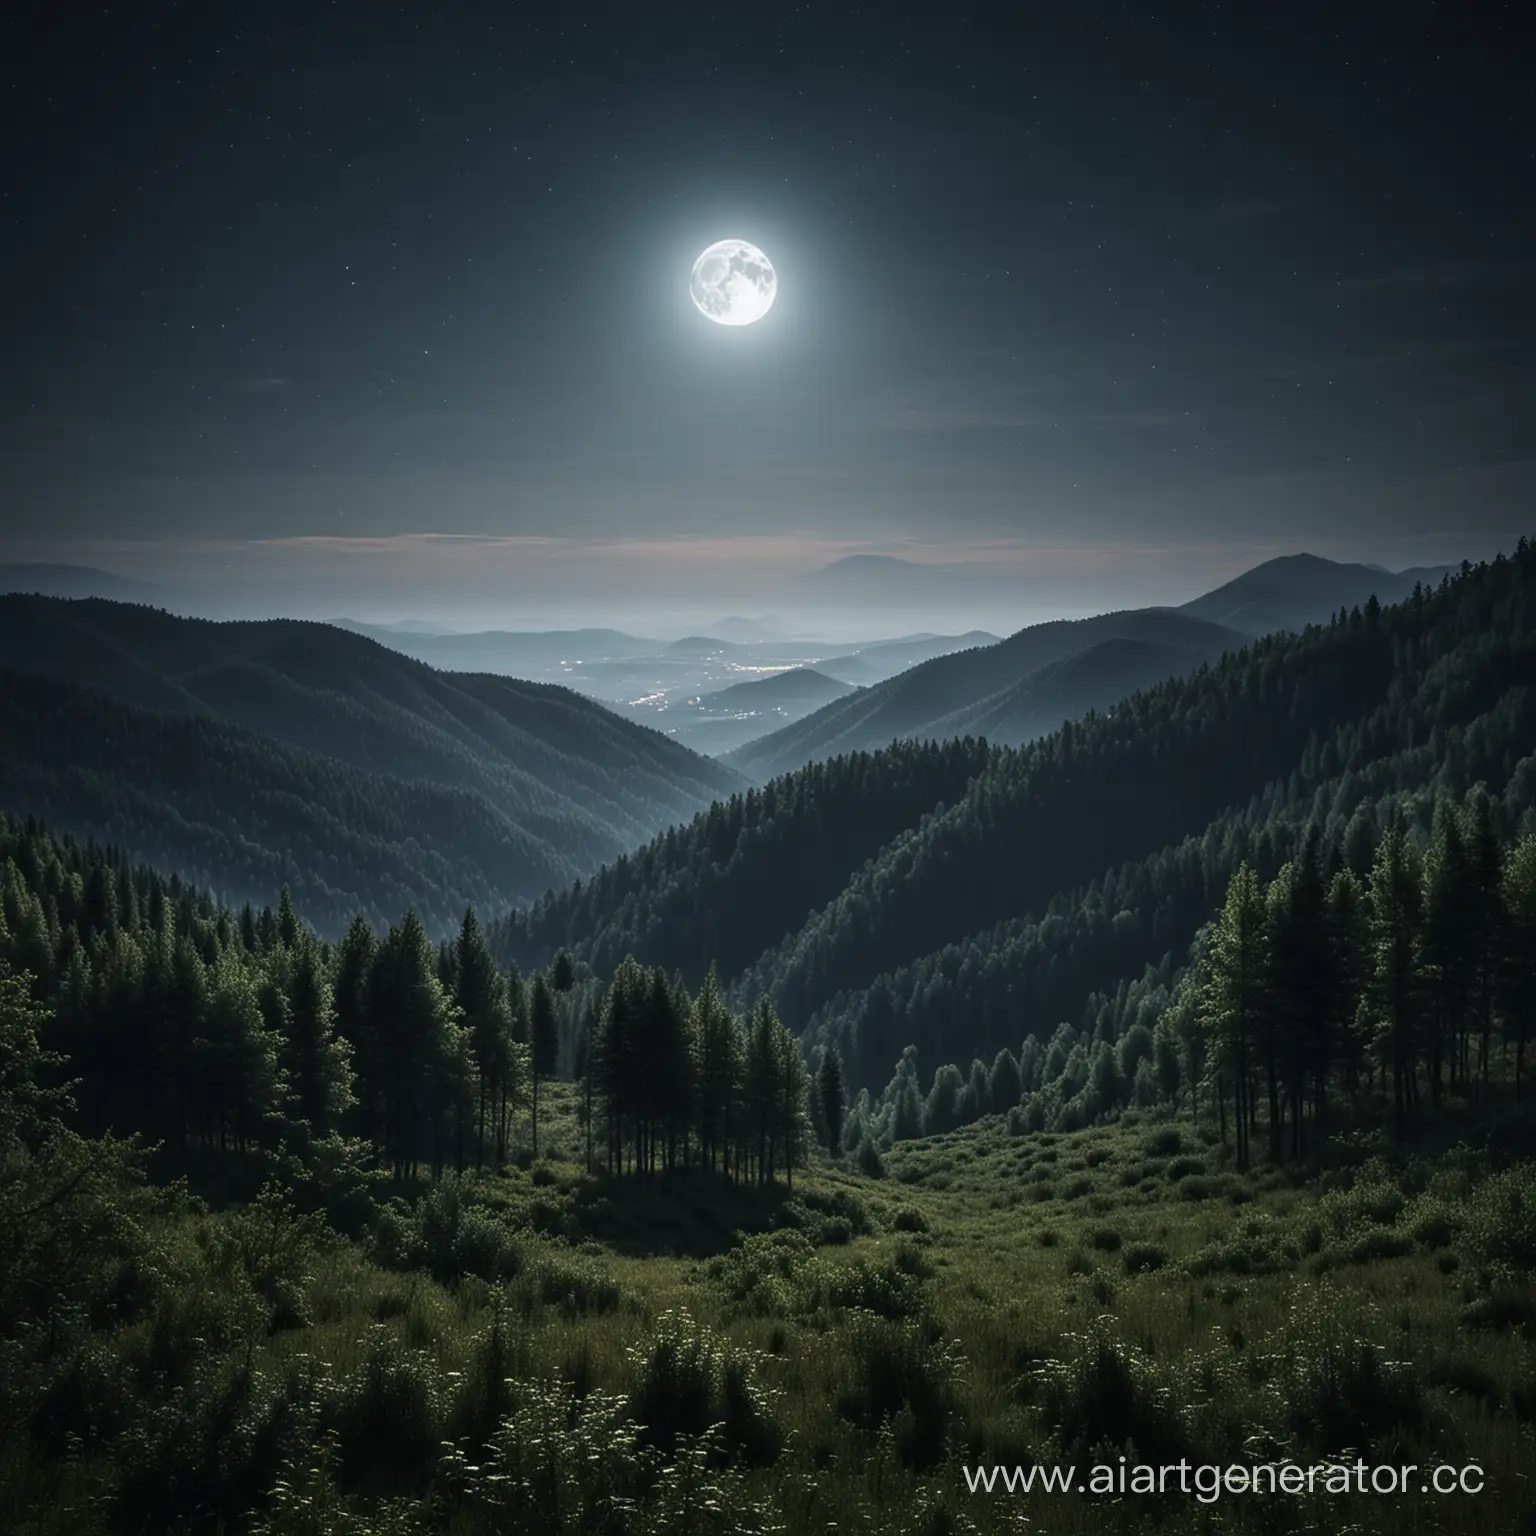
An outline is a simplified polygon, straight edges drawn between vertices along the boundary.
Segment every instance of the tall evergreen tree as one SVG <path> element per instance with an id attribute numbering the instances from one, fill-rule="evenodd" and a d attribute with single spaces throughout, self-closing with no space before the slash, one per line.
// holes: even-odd
<path id="1" fill-rule="evenodd" d="M 475 1167 L 483 1166 L 508 1088 L 512 1057 L 506 982 L 485 942 L 474 909 L 466 909 L 459 930 L 453 958 L 454 998 L 463 1026 L 468 1030 L 475 1075 Z M 504 1155 L 504 1149 L 497 1148 L 498 1159 Z"/>
<path id="2" fill-rule="evenodd" d="M 1487 1102 L 1494 1012 L 1501 960 L 1505 946 L 1503 933 L 1504 911 L 1503 897 L 1504 847 L 1495 806 L 1485 787 L 1479 784 L 1470 795 L 1466 811 L 1466 835 L 1473 942 L 1473 999 L 1478 1037 L 1478 1081 L 1480 1097 Z"/>
<path id="3" fill-rule="evenodd" d="M 1536 831 L 1521 838 L 1506 863 L 1503 881 L 1503 949 L 1499 991 L 1507 1037 L 1515 1047 L 1514 1085 L 1517 1100 L 1522 1097 L 1525 1054 L 1536 1027 Z"/>
<path id="4" fill-rule="evenodd" d="M 295 936 L 291 944 L 284 940 L 285 951 L 293 955 L 289 997 L 287 1033 L 282 1043 L 282 1061 L 288 1086 L 290 1113 L 308 1125 L 315 1136 L 324 1137 L 338 1129 L 355 1102 L 350 1045 L 337 1032 L 332 989 L 318 945 L 312 939 Z"/>
<path id="5" fill-rule="evenodd" d="M 721 1168 L 730 1173 L 730 1146 L 738 1121 L 744 1065 L 741 1030 L 722 999 L 713 966 L 693 1002 L 693 1072 L 696 1129 L 701 1160 L 712 1171 Z"/>
<path id="6" fill-rule="evenodd" d="M 841 1147 L 846 1109 L 846 1095 L 841 1056 L 836 1049 L 829 1047 L 823 1053 L 817 1076 L 817 1097 L 820 1109 L 820 1123 L 825 1146 L 836 1157 Z"/>
<path id="7" fill-rule="evenodd" d="M 1310 1093 L 1315 1116 L 1322 1116 L 1327 1080 L 1337 1052 L 1335 994 L 1339 984 L 1339 961 L 1334 942 L 1319 837 L 1315 827 L 1304 836 L 1300 853 L 1276 878 L 1270 906 L 1269 960 L 1272 991 L 1270 1007 L 1278 1017 L 1285 1081 L 1285 1098 L 1291 1112 L 1291 1156 L 1301 1152 L 1303 1106 Z M 1278 1155 L 1281 1137 L 1271 1126 L 1271 1155 Z"/>
<path id="8" fill-rule="evenodd" d="M 1477 915 L 1470 863 L 1462 834 L 1461 816 L 1448 800 L 1437 807 L 1431 844 L 1423 864 L 1423 968 L 1428 1079 L 1432 1106 L 1439 1108 L 1448 1054 L 1452 1083 L 1465 1078 L 1466 1056 L 1464 1045 L 1477 972 Z"/>
<path id="9" fill-rule="evenodd" d="M 531 1136 L 533 1157 L 538 1157 L 538 1113 L 540 1080 L 554 1075 L 558 1054 L 558 1033 L 553 989 L 547 976 L 540 971 L 535 977 L 531 990 L 529 1013 L 529 1063 L 531 1098 Z"/>
<path id="10" fill-rule="evenodd" d="M 1422 959 L 1420 951 L 1421 891 L 1419 861 L 1401 826 L 1394 820 L 1379 841 L 1371 875 L 1370 894 L 1372 962 L 1371 983 L 1379 1045 L 1392 1079 L 1395 1133 L 1401 1140 L 1415 1083 L 1415 1064 L 1422 1004 Z"/>
<path id="11" fill-rule="evenodd" d="M 1255 1040 L 1262 1038 L 1269 1016 L 1266 909 L 1265 895 L 1252 866 L 1243 862 L 1229 884 L 1224 906 L 1201 951 L 1200 1007 L 1202 1020 L 1210 1042 L 1209 1058 L 1233 1096 L 1236 1151 L 1239 1168 L 1250 1164 L 1251 1078 Z"/>

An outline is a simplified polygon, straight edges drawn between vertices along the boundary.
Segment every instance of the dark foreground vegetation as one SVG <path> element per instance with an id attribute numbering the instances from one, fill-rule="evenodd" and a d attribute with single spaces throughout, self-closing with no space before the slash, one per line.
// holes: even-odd
<path id="1" fill-rule="evenodd" d="M 288 908 L 233 915 L 156 876 L 8 823 L 0 898 L 0 1410 L 11 1430 L 0 1458 L 0 1522 L 22 1532 L 689 1532 L 1017 1530 L 1020 1515 L 1054 1530 L 1217 1529 L 1504 1530 L 1516 1513 L 1536 1414 L 1536 1169 L 1510 1051 L 1484 1051 L 1476 1028 L 1449 1030 L 1438 1097 L 1418 1052 L 1419 1112 L 1397 1124 L 1392 1032 L 1363 1033 L 1355 1078 L 1300 1079 L 1307 1136 L 1271 1135 L 1265 1072 L 1233 1055 L 1232 924 L 1279 941 L 1285 882 L 1264 896 L 1245 872 L 1190 970 L 1190 1009 L 1211 1029 L 1201 1077 L 1173 1102 L 1109 1105 L 1074 1133 L 1039 1128 L 1022 1078 L 1013 1107 L 944 1136 L 882 1136 L 867 1116 L 846 1162 L 813 1149 L 814 1135 L 839 1145 L 842 1095 L 834 1056 L 809 1073 L 769 1008 L 738 1020 L 709 981 L 697 995 L 630 961 L 605 983 L 562 960 L 527 983 L 492 966 L 473 920 L 438 950 L 409 917 L 378 941 L 363 927 L 324 947 Z M 1308 1462 L 1345 1454 L 1395 1462 L 1479 1464 L 1488 1483 L 1482 1496 L 1140 1501 L 968 1493 L 962 1468 L 987 1463 Z M 1372 879 L 1362 891 L 1378 956 L 1386 940 Z M 1373 872 L 1392 867 L 1395 830 L 1373 854 Z M 1372 984 L 1361 1016 L 1391 1002 Z"/>

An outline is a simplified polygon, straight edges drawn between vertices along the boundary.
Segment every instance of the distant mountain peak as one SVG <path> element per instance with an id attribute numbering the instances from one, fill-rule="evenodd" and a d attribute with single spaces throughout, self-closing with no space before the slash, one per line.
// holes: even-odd
<path id="1" fill-rule="evenodd" d="M 849 574 L 919 570 L 919 563 L 893 556 L 881 554 L 852 554 L 835 560 L 807 574 L 813 577 L 824 577 L 837 574 Z"/>

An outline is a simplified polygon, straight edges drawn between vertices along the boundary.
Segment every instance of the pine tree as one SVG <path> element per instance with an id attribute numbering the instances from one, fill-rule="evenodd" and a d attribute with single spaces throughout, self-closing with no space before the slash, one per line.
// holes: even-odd
<path id="1" fill-rule="evenodd" d="M 650 1011 L 648 1017 L 649 1051 L 653 1067 L 653 1112 L 659 1127 L 657 1145 L 663 1165 L 669 1170 L 688 1159 L 695 1114 L 693 1008 L 680 978 L 669 981 L 659 966 L 652 974 Z"/>
<path id="2" fill-rule="evenodd" d="M 255 1144 L 281 1108 L 285 1088 L 280 1063 L 279 1041 L 264 1019 L 250 962 L 234 954 L 222 955 L 214 971 L 203 1036 L 195 1044 L 200 1080 L 197 1101 L 207 1141 L 223 1150 L 232 1147 L 243 1150 Z"/>
<path id="3" fill-rule="evenodd" d="M 1379 842 L 1370 880 L 1371 990 L 1380 1046 L 1392 1076 L 1395 1132 L 1401 1140 L 1414 1081 L 1422 1000 L 1421 935 L 1421 891 L 1419 862 L 1400 825 L 1393 821 Z"/>
<path id="4" fill-rule="evenodd" d="M 555 1075 L 558 1051 L 558 1034 L 553 991 L 545 974 L 540 972 L 535 977 L 531 991 L 530 1012 L 530 1047 L 529 1060 L 532 1116 L 532 1154 L 538 1157 L 538 1101 L 540 1080 Z"/>
<path id="5" fill-rule="evenodd" d="M 568 951 L 562 950 L 556 956 L 551 972 L 551 984 L 556 993 L 563 995 L 568 993 L 573 989 L 575 982 L 575 973 L 574 964 Z"/>
<path id="6" fill-rule="evenodd" d="M 1267 997 L 1266 909 L 1264 892 L 1252 867 L 1244 861 L 1230 881 L 1223 909 L 1201 950 L 1200 1016 L 1210 1042 L 1209 1059 L 1233 1091 L 1237 1166 L 1247 1168 L 1250 1162 L 1251 1087 L 1250 1080 L 1255 1040 L 1261 1038 L 1266 1023 Z"/>
<path id="7" fill-rule="evenodd" d="M 486 944 L 473 909 L 466 909 L 460 927 L 453 958 L 454 998 L 463 1026 L 468 1029 L 475 1076 L 475 1167 L 483 1167 L 488 1144 L 488 1115 L 495 1120 L 507 1089 L 511 1060 L 510 1017 L 507 1000 L 507 986 Z M 499 1147 L 498 1158 L 505 1154 Z"/>
<path id="8" fill-rule="evenodd" d="M 744 1087 L 744 1118 L 757 1183 L 767 1183 L 772 1174 L 775 1135 L 777 1128 L 779 1080 L 778 1021 L 770 1002 L 765 998 L 760 1002 L 748 1035 Z"/>
<path id="9" fill-rule="evenodd" d="M 610 1173 L 622 1174 L 625 1169 L 627 1140 L 634 1140 L 637 1153 L 643 1136 L 640 1123 L 645 1111 L 645 1085 L 640 1071 L 646 1015 L 649 1007 L 649 975 L 631 955 L 620 964 L 610 984 L 589 1059 L 589 1066 L 606 1121 L 607 1165 Z"/>
<path id="10" fill-rule="evenodd" d="M 350 1045 L 338 1035 L 331 987 L 317 943 L 296 937 L 284 949 L 294 955 L 290 985 L 287 1032 L 282 1043 L 282 1059 L 288 1086 L 290 1112 L 320 1138 L 336 1130 L 355 1102 Z"/>
<path id="11" fill-rule="evenodd" d="M 597 1007 L 593 1003 L 583 1015 L 576 1031 L 573 1046 L 573 1071 L 581 1090 L 579 1117 L 585 1136 L 585 1166 L 589 1174 L 593 1171 L 593 1125 L 595 1108 L 597 1101 L 597 1088 L 594 1069 L 596 1044 L 600 1023 Z"/>
<path id="12" fill-rule="evenodd" d="M 300 942 L 301 931 L 289 889 L 285 884 L 281 890 L 276 925 L 276 940 L 285 950 L 295 950 Z"/>
<path id="13" fill-rule="evenodd" d="M 332 978 L 332 991 L 337 1033 L 351 1047 L 357 1103 L 358 1130 L 374 1146 L 382 1146 L 384 1117 L 383 1097 L 385 1089 L 382 1045 L 374 1033 L 369 994 L 378 947 L 376 937 L 368 922 L 360 915 L 351 922 L 336 952 Z"/>
<path id="14" fill-rule="evenodd" d="M 711 967 L 693 1004 L 692 1044 L 694 1057 L 692 1076 L 695 1087 L 694 1120 L 701 1160 L 710 1171 L 731 1171 L 730 1147 L 738 1120 L 744 1067 L 741 1030 L 722 999 L 715 970 Z"/>
<path id="15" fill-rule="evenodd" d="M 1330 940 L 1326 891 L 1316 835 L 1307 835 L 1298 858 L 1283 869 L 1268 892 L 1269 930 L 1267 941 L 1271 992 L 1265 1009 L 1270 1049 L 1279 1060 L 1291 1116 L 1292 1157 L 1301 1153 L 1302 1105 L 1309 1091 L 1314 1092 L 1314 1113 L 1320 1112 L 1323 1093 L 1335 1048 L 1330 1027 L 1335 958 Z M 1283 1107 L 1275 1089 L 1273 1056 L 1270 1067 L 1270 1150 L 1272 1161 L 1281 1160 Z"/>
<path id="16" fill-rule="evenodd" d="M 508 968 L 505 979 L 505 991 L 508 1014 L 507 1044 L 502 1067 L 502 1080 L 497 1087 L 494 1116 L 497 1164 L 507 1161 L 512 1116 L 516 1106 L 520 1102 L 531 1075 L 531 1058 L 527 987 L 515 963 Z"/>
<path id="17" fill-rule="evenodd" d="M 1436 809 L 1433 838 L 1423 868 L 1423 965 L 1428 1078 L 1432 1107 L 1440 1107 L 1448 1050 L 1453 1084 L 1465 1075 L 1466 1055 L 1463 1043 L 1476 979 L 1477 960 L 1476 909 L 1470 864 L 1462 834 L 1461 819 L 1449 801 L 1441 801 Z"/>
<path id="18" fill-rule="evenodd" d="M 1328 921 L 1333 962 L 1331 973 L 1332 987 L 1329 1000 L 1331 1036 L 1335 1043 L 1335 1060 L 1343 1072 L 1347 1089 L 1352 1095 L 1358 1085 L 1370 1039 L 1360 1030 L 1361 1005 L 1371 981 L 1371 936 L 1366 891 L 1351 868 L 1339 869 L 1330 883 L 1328 897 Z"/>
<path id="19" fill-rule="evenodd" d="M 1473 945 L 1473 1000 L 1479 1040 L 1478 1075 L 1480 1097 L 1487 1102 L 1494 1008 L 1504 944 L 1502 930 L 1503 908 L 1504 847 L 1494 803 L 1481 784 L 1468 798 L 1466 836 Z"/>
<path id="20" fill-rule="evenodd" d="M 846 1090 L 843 1075 L 841 1056 L 835 1049 L 829 1047 L 823 1053 L 817 1077 L 817 1097 L 820 1108 L 820 1121 L 822 1134 L 827 1150 L 836 1156 L 841 1148 L 846 1106 Z"/>
<path id="21" fill-rule="evenodd" d="M 810 1083 L 799 1041 L 774 1014 L 772 1020 L 776 1047 L 775 1128 L 772 1140 L 774 1148 L 780 1155 L 787 1185 L 792 1189 L 794 1170 L 804 1162 L 809 1121 L 808 1102 Z M 770 1153 L 770 1178 L 774 1169 Z"/>
<path id="22" fill-rule="evenodd" d="M 1536 1026 L 1536 831 L 1521 839 L 1506 862 L 1502 894 L 1503 919 L 1499 995 L 1507 1037 L 1515 1046 L 1515 1089 L 1517 1101 L 1522 1097 L 1525 1053 Z"/>
<path id="23" fill-rule="evenodd" d="M 370 1027 L 379 1055 L 384 1115 L 383 1149 L 397 1178 L 413 1178 L 424 1160 L 437 1172 L 444 1160 L 448 1123 L 459 1089 L 457 1064 L 461 1059 L 458 1035 L 458 1010 L 437 977 L 437 955 L 416 912 L 409 911 L 378 948 L 368 991 Z"/>

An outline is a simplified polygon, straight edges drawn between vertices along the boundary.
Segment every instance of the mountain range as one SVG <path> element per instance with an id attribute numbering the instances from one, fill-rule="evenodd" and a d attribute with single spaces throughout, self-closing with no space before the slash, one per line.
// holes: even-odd
<path id="1" fill-rule="evenodd" d="M 727 769 L 562 687 L 482 674 L 440 672 L 362 636 L 332 626 L 289 620 L 231 623 L 182 618 L 143 606 L 13 595 L 0 598 L 0 804 L 45 815 L 61 830 L 120 843 L 137 856 L 199 877 L 231 900 L 263 894 L 286 881 L 312 919 L 327 927 L 359 910 L 388 913 L 411 903 L 438 926 L 452 921 L 469 899 L 494 908 L 570 882 L 731 791 L 741 782 Z"/>
<path id="2" fill-rule="evenodd" d="M 496 933 L 504 952 L 531 966 L 563 946 L 602 970 L 631 953 L 697 984 L 710 965 L 741 1007 L 767 997 L 794 1030 L 841 1048 L 852 1086 L 879 1090 L 908 1046 L 928 1074 L 940 1063 L 983 1059 L 1032 1035 L 1044 1042 L 1060 1020 L 1092 1019 L 1095 990 L 1127 984 L 1185 951 L 1243 859 L 1270 880 L 1310 829 L 1326 837 L 1334 857 L 1368 861 L 1379 830 L 1396 815 L 1419 828 L 1439 793 L 1459 797 L 1479 783 L 1499 798 L 1510 828 L 1536 823 L 1536 549 L 1525 545 L 1515 557 L 1480 566 L 1414 600 L 1339 611 L 1325 625 L 1249 639 L 1186 676 L 1170 678 L 1014 749 L 969 738 L 913 742 L 821 760 L 743 793 L 582 884 L 512 916 Z"/>
<path id="3" fill-rule="evenodd" d="M 1271 560 L 1179 608 L 1149 608 L 1028 626 L 1004 640 L 933 658 L 725 754 L 726 761 L 758 781 L 846 751 L 875 749 L 897 739 L 936 739 L 973 734 L 1017 746 L 1163 679 L 1187 674 L 1250 637 L 1324 622 L 1341 607 L 1400 600 L 1419 582 L 1429 584 L 1445 576 L 1447 568 L 1398 573 L 1301 554 Z"/>
<path id="4" fill-rule="evenodd" d="M 468 663 L 644 647 L 648 656 L 616 655 L 610 665 L 652 675 L 661 645 L 615 631 L 446 635 L 351 629 L 293 620 L 229 623 L 179 617 L 139 604 L 15 595 L 0 598 L 0 803 L 194 878 L 228 900 L 265 899 L 286 882 L 310 919 L 329 929 L 359 910 L 382 918 L 412 904 L 441 929 L 469 902 L 502 911 L 624 864 L 625 855 L 757 781 L 779 802 L 802 792 L 781 776 L 840 755 L 862 763 L 897 739 L 977 744 L 933 760 L 880 754 L 877 767 L 836 770 L 865 800 L 883 795 L 900 813 L 844 811 L 846 838 L 815 822 L 817 857 L 836 847 L 867 860 L 934 806 L 952 803 L 1000 747 L 1023 746 L 1093 712 L 1103 719 L 1122 699 L 1192 677 L 1249 644 L 1254 625 L 1296 629 L 1380 594 L 1398 598 L 1443 572 L 1391 573 L 1299 556 L 1271 562 L 1179 609 L 1144 609 L 1031 626 L 1001 641 L 984 632 L 873 643 L 742 683 L 681 693 L 697 649 L 726 658 L 724 678 L 763 664 L 764 644 L 699 637 L 678 649 L 667 735 L 642 724 L 644 700 L 612 710 L 570 688 L 481 671 L 444 671 L 401 653 L 407 646 Z M 835 896 L 837 884 L 792 888 L 764 944 L 796 930 L 810 906 Z M 839 664 L 879 671 L 916 660 L 863 688 L 838 675 Z M 687 740 L 728 754 L 712 762 L 682 743 Z M 818 816 L 838 797 L 822 786 Z"/>

